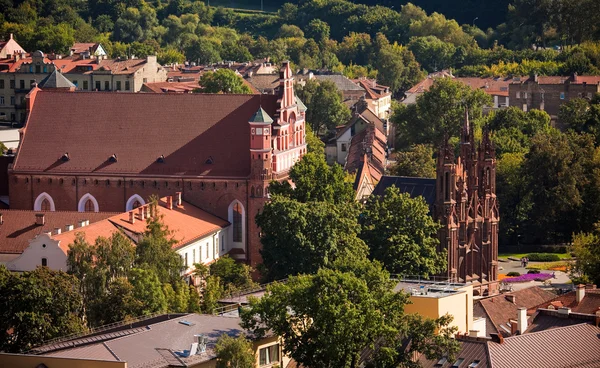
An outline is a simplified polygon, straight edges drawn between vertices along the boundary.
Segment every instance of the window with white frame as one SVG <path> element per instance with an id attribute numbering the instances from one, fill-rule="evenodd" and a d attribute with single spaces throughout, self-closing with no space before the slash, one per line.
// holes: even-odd
<path id="1" fill-rule="evenodd" d="M 260 349 L 259 354 L 259 366 L 264 366 L 279 363 L 279 344 L 276 344 Z"/>
<path id="2" fill-rule="evenodd" d="M 564 92 L 560 92 L 560 99 L 563 100 L 565 99 L 565 93 Z"/>
<path id="3" fill-rule="evenodd" d="M 195 264 L 196 262 L 196 251 L 194 248 L 192 251 L 192 264 Z"/>
<path id="4" fill-rule="evenodd" d="M 521 98 L 521 95 L 519 91 L 517 91 L 516 94 L 516 98 L 519 99 Z"/>

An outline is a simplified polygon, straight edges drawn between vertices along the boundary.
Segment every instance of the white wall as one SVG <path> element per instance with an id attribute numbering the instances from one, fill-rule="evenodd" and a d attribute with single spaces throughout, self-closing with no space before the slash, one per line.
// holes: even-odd
<path id="1" fill-rule="evenodd" d="M 38 235 L 35 239 L 30 240 L 30 244 L 19 257 L 7 264 L 7 268 L 12 271 L 30 271 L 35 270 L 35 268 L 42 265 L 42 258 L 47 258 L 47 267 L 53 270 L 58 270 L 67 271 L 67 256 L 59 247 L 59 242 L 53 239 L 45 233 Z"/>
<path id="2" fill-rule="evenodd" d="M 336 141 L 337 147 L 337 162 L 342 165 L 344 165 L 345 164 L 349 149 L 351 140 L 352 140 L 351 129 L 347 129 Z M 345 144 L 346 148 L 346 152 L 342 151 L 342 144 Z"/>
<path id="3" fill-rule="evenodd" d="M 188 258 L 187 268 L 184 273 L 192 272 L 194 269 L 194 263 L 198 263 L 207 264 L 211 263 L 223 255 L 227 253 L 230 249 L 227 244 L 226 239 L 226 234 L 227 230 L 223 229 L 195 241 L 181 248 L 177 249 L 177 252 L 185 262 L 186 253 Z"/>

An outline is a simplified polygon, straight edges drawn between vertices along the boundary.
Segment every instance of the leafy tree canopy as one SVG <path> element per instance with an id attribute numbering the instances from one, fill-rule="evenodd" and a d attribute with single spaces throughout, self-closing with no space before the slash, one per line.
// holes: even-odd
<path id="1" fill-rule="evenodd" d="M 199 83 L 202 88 L 201 91 L 205 93 L 221 93 L 244 94 L 248 94 L 252 93 L 250 87 L 244 83 L 243 79 L 233 71 L 229 69 L 220 69 L 214 72 L 206 72 L 201 77 Z"/>

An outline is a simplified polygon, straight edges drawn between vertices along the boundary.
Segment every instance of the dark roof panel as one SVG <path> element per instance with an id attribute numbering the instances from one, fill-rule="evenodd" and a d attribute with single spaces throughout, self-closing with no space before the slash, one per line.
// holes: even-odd
<path id="1" fill-rule="evenodd" d="M 421 195 L 432 209 L 435 202 L 436 192 L 436 179 L 408 177 L 392 176 L 383 176 L 375 188 L 373 194 L 383 196 L 387 187 L 395 186 L 400 189 L 401 192 L 409 194 L 413 199 Z"/>

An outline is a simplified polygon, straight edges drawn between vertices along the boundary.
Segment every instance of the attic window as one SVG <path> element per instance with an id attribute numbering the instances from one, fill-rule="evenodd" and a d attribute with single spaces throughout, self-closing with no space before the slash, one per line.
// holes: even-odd
<path id="1" fill-rule="evenodd" d="M 66 162 L 70 160 L 69 153 L 67 152 L 65 153 L 61 156 L 61 160 L 64 162 Z"/>
<path id="2" fill-rule="evenodd" d="M 205 164 L 213 164 L 214 162 L 213 158 L 211 157 L 213 156 L 209 156 L 209 157 L 205 162 Z"/>
<path id="3" fill-rule="evenodd" d="M 156 162 L 159 163 L 163 163 L 165 162 L 165 158 L 164 155 L 160 155 L 157 159 Z"/>
<path id="4" fill-rule="evenodd" d="M 184 320 L 180 321 L 179 322 L 179 323 L 187 326 L 190 327 L 195 325 L 195 323 Z"/>
<path id="5" fill-rule="evenodd" d="M 467 367 L 470 368 L 474 368 L 479 366 L 480 360 L 475 360 Z"/>
<path id="6" fill-rule="evenodd" d="M 444 365 L 447 362 L 447 358 L 446 357 L 442 357 L 435 365 L 435 367 L 440 367 Z"/>
<path id="7" fill-rule="evenodd" d="M 109 157 L 109 161 L 113 163 L 117 162 L 117 156 L 118 155 L 114 154 Z"/>

